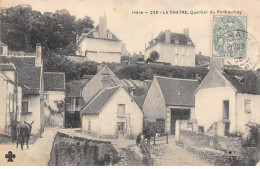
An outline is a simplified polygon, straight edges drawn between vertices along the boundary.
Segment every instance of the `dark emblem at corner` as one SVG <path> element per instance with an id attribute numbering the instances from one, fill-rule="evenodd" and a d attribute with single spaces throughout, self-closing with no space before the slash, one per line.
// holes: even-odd
<path id="1" fill-rule="evenodd" d="M 12 153 L 12 151 L 9 151 L 8 154 L 5 154 L 5 158 L 9 160 L 6 162 L 13 162 L 13 159 L 16 157 L 15 154 Z"/>

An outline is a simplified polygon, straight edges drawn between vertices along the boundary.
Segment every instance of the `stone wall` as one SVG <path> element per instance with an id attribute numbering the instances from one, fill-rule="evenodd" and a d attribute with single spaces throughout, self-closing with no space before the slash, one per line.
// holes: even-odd
<path id="1" fill-rule="evenodd" d="M 118 162 L 119 158 L 111 142 L 99 141 L 95 140 L 91 140 L 84 138 L 78 137 L 74 137 L 58 132 L 56 136 L 55 137 L 50 156 L 49 166 L 96 166 L 113 165 Z"/>
<path id="2" fill-rule="evenodd" d="M 188 150 L 198 155 L 212 163 L 214 163 L 217 165 L 255 165 L 258 160 L 259 162 L 259 150 L 255 147 L 244 147 L 242 143 L 242 137 L 232 137 L 208 135 L 204 133 L 200 133 L 192 129 L 191 121 L 186 120 L 184 121 L 176 121 L 176 143 L 184 147 Z"/>

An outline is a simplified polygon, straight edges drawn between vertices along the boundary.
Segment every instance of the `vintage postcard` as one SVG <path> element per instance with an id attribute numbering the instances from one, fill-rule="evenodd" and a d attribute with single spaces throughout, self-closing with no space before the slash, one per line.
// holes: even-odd
<path id="1" fill-rule="evenodd" d="M 0 0 L 0 166 L 253 166 L 260 165 L 260 21 L 259 0 L 244 1 L 236 0 L 108 0 Z"/>

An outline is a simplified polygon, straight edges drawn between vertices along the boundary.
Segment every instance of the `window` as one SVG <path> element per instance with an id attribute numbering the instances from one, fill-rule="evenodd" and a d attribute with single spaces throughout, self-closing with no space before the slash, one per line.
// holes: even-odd
<path id="1" fill-rule="evenodd" d="M 28 112 L 28 102 L 22 102 L 22 112 Z"/>
<path id="2" fill-rule="evenodd" d="M 179 66 L 183 66 L 184 65 L 184 61 L 185 60 L 181 59 L 178 61 L 179 65 Z"/>
<path id="3" fill-rule="evenodd" d="M 178 47 L 175 47 L 175 53 L 177 56 L 178 52 Z"/>
<path id="4" fill-rule="evenodd" d="M 112 39 L 112 34 L 110 33 L 108 33 L 108 38 L 111 39 Z"/>
<path id="5" fill-rule="evenodd" d="M 125 104 L 118 104 L 117 117 L 120 118 L 125 117 Z"/>
<path id="6" fill-rule="evenodd" d="M 81 98 L 76 98 L 76 107 L 81 106 Z"/>
<path id="7" fill-rule="evenodd" d="M 251 99 L 245 99 L 244 102 L 244 107 L 245 113 L 251 113 Z"/>
<path id="8" fill-rule="evenodd" d="M 176 52 L 177 55 L 180 54 L 180 47 L 177 47 L 177 54 Z"/>
<path id="9" fill-rule="evenodd" d="M 190 56 L 190 50 L 191 49 L 187 48 L 187 55 Z"/>
<path id="10" fill-rule="evenodd" d="M 3 52 L 3 48 L 4 47 L 0 46 L 0 53 L 2 56 Z"/>
<path id="11" fill-rule="evenodd" d="M 204 126 L 198 126 L 198 130 L 199 132 L 204 133 Z"/>
<path id="12" fill-rule="evenodd" d="M 191 45 L 191 41 L 189 40 L 187 43 L 187 45 Z"/>
<path id="13" fill-rule="evenodd" d="M 187 66 L 191 66 L 191 62 L 189 58 L 187 61 Z"/>
<path id="14" fill-rule="evenodd" d="M 182 51 L 182 55 L 185 55 L 185 48 L 183 46 Z"/>
<path id="15" fill-rule="evenodd" d="M 91 121 L 88 121 L 88 131 L 91 131 Z"/>
<path id="16" fill-rule="evenodd" d="M 10 92 L 9 97 L 9 112 L 14 112 L 14 94 L 11 94 Z"/>

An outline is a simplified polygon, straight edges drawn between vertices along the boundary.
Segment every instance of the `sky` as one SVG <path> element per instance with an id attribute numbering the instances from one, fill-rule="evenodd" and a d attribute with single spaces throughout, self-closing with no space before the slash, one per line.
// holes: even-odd
<path id="1" fill-rule="evenodd" d="M 61 9 L 67 9 L 70 13 L 78 18 L 89 16 L 95 21 L 94 25 L 98 25 L 99 16 L 103 16 L 105 12 L 107 17 L 108 27 L 114 34 L 126 44 L 127 49 L 130 53 L 137 52 L 135 53 L 144 52 L 145 45 L 152 37 L 154 38 L 162 31 L 169 29 L 173 32 L 182 33 L 184 28 L 189 28 L 190 33 L 190 37 L 196 47 L 196 53 L 200 52 L 204 55 L 211 56 L 211 34 L 212 14 L 208 13 L 212 10 L 216 12 L 218 10 L 231 10 L 242 11 L 242 15 L 247 15 L 248 19 L 248 30 L 258 41 L 260 36 L 260 22 L 259 18 L 260 14 L 259 10 L 256 8 L 260 6 L 260 0 L 245 1 L 239 0 L 231 0 L 227 1 L 221 0 L 214 1 L 210 0 L 146 0 L 139 1 L 135 0 L 129 0 L 125 1 L 121 0 L 59 0 L 0 0 L 0 6 L 5 8 L 22 4 L 30 4 L 34 10 L 37 10 L 43 13 L 44 11 L 54 12 Z M 132 11 L 148 11 L 146 12 L 157 11 L 161 12 L 166 11 L 175 11 L 178 10 L 195 11 L 199 11 L 203 10 L 209 12 L 206 14 L 149 14 L 132 14 Z"/>

